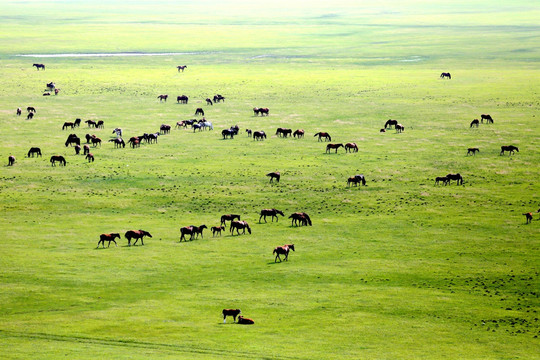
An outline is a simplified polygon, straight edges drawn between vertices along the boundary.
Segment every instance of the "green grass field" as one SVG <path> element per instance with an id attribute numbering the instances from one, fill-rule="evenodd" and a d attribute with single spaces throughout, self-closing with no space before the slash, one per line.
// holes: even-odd
<path id="1" fill-rule="evenodd" d="M 539 268 L 540 213 L 538 100 L 540 91 L 538 5 L 529 0 L 503 5 L 485 1 L 448 3 L 413 1 L 367 5 L 344 1 L 258 4 L 239 1 L 184 3 L 180 2 L 116 1 L 98 6 L 89 2 L 10 1 L 0 4 L 0 179 L 0 359 L 237 359 L 540 359 Z M 215 237 L 206 229 L 203 239 L 179 243 L 180 227 L 194 225 L 218 226 L 221 214 L 237 213 L 251 225 L 252 234 Z M 125 138 L 158 131 L 163 123 L 174 127 L 155 144 L 116 150 L 110 141 L 114 127 L 122 127 Z M 91 150 L 97 160 L 91 164 L 64 143 L 69 133 L 98 135 L 104 144 Z M 175 122 L 192 118 L 196 108 L 203 107 L 215 130 L 200 132 L 174 128 Z M 359 153 L 325 153 L 325 145 L 312 135 L 327 130 L 335 143 L 357 142 Z M 255 319 L 254 327 L 222 322 L 222 308 L 240 308 L 244 316 Z M 105 121 L 105 129 L 62 130 L 62 123 L 79 118 Z M 129 229 L 145 229 L 154 236 L 129 248 L 123 234 Z M 119 247 L 95 249 L 101 233 L 121 232 Z M 296 245 L 287 262 L 274 263 L 273 248 L 290 242 Z M 298 210 L 309 213 L 314 226 L 294 227 L 287 217 Z M 258 223 L 263 208 L 278 208 L 286 214 L 278 222 Z M 435 186 L 434 178 L 460 172 L 464 185 Z M 277 127 L 306 130 L 304 139 L 279 138 L 274 135 Z M 133 53 L 176 53 L 156 56 L 57 56 L 62 54 Z M 389 118 L 400 120 L 406 131 L 378 132 Z M 260 143 L 246 136 L 245 129 L 265 130 L 269 137 Z M 348 176 L 365 174 L 368 186 L 347 187 Z M 58 96 L 42 97 L 45 84 L 53 80 L 61 90 Z M 469 128 L 471 120 L 490 113 L 495 123 Z M 238 124 L 240 135 L 223 141 L 220 131 Z M 66 156 L 67 167 L 52 167 L 48 159 L 55 154 Z M 499 156 L 500 146 L 518 145 L 519 154 Z M 203 99 L 220 93 L 227 101 L 208 107 Z M 253 116 L 252 107 L 269 107 L 269 117 Z M 25 157 L 31 146 L 41 147 L 43 158 Z M 281 171 L 281 182 L 270 184 L 266 172 Z M 26 121 L 26 106 L 38 109 L 35 118 Z M 176 95 L 189 95 L 189 105 L 176 104 Z M 468 146 L 481 148 L 477 156 L 466 156 Z M 535 212 L 532 224 L 525 224 L 525 212 Z M 451 81 L 438 78 L 442 71 L 452 72 Z M 32 63 L 46 63 L 46 71 L 36 71 Z M 9 154 L 16 157 L 15 166 L 6 167 Z M 168 102 L 159 103 L 158 94 L 169 94 Z M 176 65 L 189 65 L 185 72 L 177 72 Z M 15 116 L 16 107 L 23 107 L 23 117 Z M 36 53 L 55 57 L 25 57 Z"/>

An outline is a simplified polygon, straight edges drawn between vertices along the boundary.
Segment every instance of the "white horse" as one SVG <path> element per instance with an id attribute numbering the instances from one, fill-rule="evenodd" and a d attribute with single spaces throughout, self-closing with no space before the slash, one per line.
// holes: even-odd
<path id="1" fill-rule="evenodd" d="M 201 123 L 202 128 L 204 129 L 209 128 L 209 130 L 213 130 L 213 124 L 210 122 L 206 121 L 206 122 Z"/>
<path id="2" fill-rule="evenodd" d="M 115 128 L 112 133 L 114 133 L 112 134 L 116 133 L 117 137 L 121 137 L 122 135 L 122 129 L 120 128 Z"/>

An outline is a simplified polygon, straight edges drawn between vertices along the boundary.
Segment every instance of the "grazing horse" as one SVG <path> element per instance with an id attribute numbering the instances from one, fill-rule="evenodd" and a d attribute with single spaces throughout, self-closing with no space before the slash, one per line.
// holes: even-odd
<path id="1" fill-rule="evenodd" d="M 384 126 L 384 129 L 389 128 L 393 127 L 391 126 L 395 126 L 399 123 L 398 122 L 397 120 L 390 119 L 388 120 L 387 120 Z"/>
<path id="2" fill-rule="evenodd" d="M 235 219 L 240 220 L 240 215 L 234 214 L 227 214 L 221 216 L 221 225 L 225 227 L 226 227 L 226 221 L 234 221 Z"/>
<path id="3" fill-rule="evenodd" d="M 94 138 L 96 138 L 96 135 L 92 134 L 93 135 L 89 134 L 87 134 L 85 135 L 86 141 L 87 144 L 91 142 L 90 141 Z"/>
<path id="4" fill-rule="evenodd" d="M 19 106 L 19 108 L 17 108 L 16 112 L 17 116 L 20 116 L 22 114 L 22 110 Z"/>
<path id="5" fill-rule="evenodd" d="M 184 71 L 187 67 L 187 65 L 181 65 L 177 66 L 178 72 L 180 72 L 180 69 L 183 73 Z"/>
<path id="6" fill-rule="evenodd" d="M 85 158 L 86 160 L 87 158 L 88 162 L 94 162 L 95 158 L 94 160 L 94 155 L 92 153 L 88 153 Z"/>
<path id="7" fill-rule="evenodd" d="M 244 235 L 245 233 L 246 227 L 248 231 L 250 235 L 251 234 L 251 230 L 247 222 L 245 221 L 231 221 L 230 230 L 232 235 L 234 235 L 234 231 L 236 228 L 237 234 L 238 236 L 239 234 L 239 230 L 242 229 Z"/>
<path id="8" fill-rule="evenodd" d="M 80 118 L 76 118 L 74 122 L 74 127 L 80 127 L 81 120 Z"/>
<path id="9" fill-rule="evenodd" d="M 524 213 L 522 214 L 526 216 L 526 224 L 532 223 L 531 222 L 533 218 L 533 216 L 531 212 L 527 213 Z"/>
<path id="10" fill-rule="evenodd" d="M 285 137 L 285 139 L 288 135 L 292 135 L 292 129 L 282 128 L 277 128 L 276 133 L 277 136 L 281 137 Z"/>
<path id="11" fill-rule="evenodd" d="M 233 317 L 233 321 L 236 322 L 236 318 L 241 312 L 241 310 L 239 309 L 223 309 L 222 313 L 223 317 L 223 323 L 226 323 L 226 318 L 227 316 L 231 316 Z"/>
<path id="12" fill-rule="evenodd" d="M 335 153 L 337 153 L 337 151 L 340 147 L 344 147 L 344 145 L 340 143 L 341 144 L 328 144 L 326 147 L 326 153 L 329 153 L 331 149 L 335 149 Z"/>
<path id="13" fill-rule="evenodd" d="M 308 226 L 306 225 L 312 226 L 312 222 L 310 218 L 307 213 L 303 212 L 297 212 L 290 215 L 289 218 L 292 219 L 291 224 L 291 226 L 300 224 L 301 225 Z"/>
<path id="14" fill-rule="evenodd" d="M 65 143 L 66 148 L 67 146 L 75 144 L 76 145 L 80 145 L 80 138 L 75 134 L 70 134 L 67 139 Z"/>
<path id="15" fill-rule="evenodd" d="M 486 123 L 493 123 L 493 121 L 492 117 L 488 114 L 481 114 L 481 122 L 483 123 L 484 118 L 486 121 Z"/>
<path id="16" fill-rule="evenodd" d="M 262 116 L 266 115 L 267 117 L 269 114 L 269 109 L 267 108 L 259 108 L 259 112 L 261 115 Z"/>
<path id="17" fill-rule="evenodd" d="M 85 144 L 83 147 L 83 155 L 86 155 L 90 153 L 90 149 L 88 145 Z"/>
<path id="18" fill-rule="evenodd" d="M 97 123 L 95 121 L 91 120 L 87 120 L 86 119 L 85 124 L 86 122 L 89 128 L 91 127 L 96 128 Z"/>
<path id="19" fill-rule="evenodd" d="M 116 238 L 121 239 L 120 234 L 118 233 L 111 233 L 109 234 L 102 234 L 100 235 L 100 239 L 98 243 L 97 248 L 99 248 L 100 243 L 102 243 L 104 249 L 104 242 L 107 241 L 108 241 L 108 248 L 110 245 L 111 241 L 115 243 L 116 247 L 118 245 L 114 239 Z"/>
<path id="20" fill-rule="evenodd" d="M 218 94 L 213 97 L 214 104 L 215 103 L 222 101 L 224 102 L 225 101 L 225 97 L 221 96 L 223 95 Z"/>
<path id="21" fill-rule="evenodd" d="M 52 157 L 51 155 L 50 161 L 52 166 L 56 166 L 55 164 L 57 161 L 60 162 L 60 166 L 66 166 L 66 161 L 64 157 L 59 155 L 53 155 Z"/>
<path id="22" fill-rule="evenodd" d="M 322 141 L 322 140 L 324 137 L 325 141 L 331 141 L 331 137 L 329 133 L 325 132 L 319 132 L 315 134 L 314 137 L 317 137 L 318 135 L 318 141 Z"/>
<path id="23" fill-rule="evenodd" d="M 240 315 L 238 318 L 238 324 L 242 324 L 249 325 L 254 324 L 254 320 L 249 318 L 246 318 Z"/>
<path id="24" fill-rule="evenodd" d="M 211 99 L 210 98 L 206 98 L 206 104 L 212 106 L 213 106 L 213 103 Z"/>
<path id="25" fill-rule="evenodd" d="M 358 152 L 358 147 L 356 143 L 346 143 L 344 147 L 345 147 L 346 152 Z"/>
<path id="26" fill-rule="evenodd" d="M 27 106 L 27 112 L 31 112 L 36 113 L 36 109 L 33 107 L 29 106 L 28 108 Z"/>
<path id="27" fill-rule="evenodd" d="M 450 180 L 448 177 L 444 176 L 445 177 L 436 177 L 435 181 L 435 185 L 438 185 L 440 181 L 441 182 L 445 185 L 445 186 L 449 184 Z"/>
<path id="28" fill-rule="evenodd" d="M 225 227 L 223 226 L 215 226 L 211 227 L 211 229 L 212 232 L 214 237 L 216 236 L 216 233 L 220 235 L 218 236 L 221 236 L 221 232 L 225 230 Z"/>
<path id="29" fill-rule="evenodd" d="M 198 123 L 194 123 L 192 126 L 192 128 L 194 133 L 196 129 L 197 130 L 201 131 L 203 128 L 203 126 L 202 125 Z"/>
<path id="30" fill-rule="evenodd" d="M 255 131 L 253 134 L 253 139 L 256 140 L 262 140 L 267 138 L 266 133 L 263 131 Z"/>
<path id="31" fill-rule="evenodd" d="M 404 130 L 404 126 L 402 124 L 399 124 L 395 125 L 396 132 L 399 133 L 403 132 Z"/>
<path id="32" fill-rule="evenodd" d="M 186 128 L 187 127 L 187 123 L 184 121 L 180 121 L 176 123 L 175 129 L 180 128 L 178 127 L 182 127 Z"/>
<path id="33" fill-rule="evenodd" d="M 171 126 L 166 124 L 162 124 L 160 127 L 160 133 L 166 134 L 170 133 L 171 127 Z"/>
<path id="34" fill-rule="evenodd" d="M 74 147 L 76 155 L 79 155 L 81 148 L 81 146 L 79 145 L 75 145 L 75 147 Z"/>
<path id="35" fill-rule="evenodd" d="M 501 146 L 501 150 L 500 155 L 503 155 L 505 151 L 508 151 L 510 156 L 511 155 L 516 151 L 517 152 L 519 152 L 519 151 L 518 147 L 511 145 L 507 146 Z"/>
<path id="36" fill-rule="evenodd" d="M 275 261 L 276 263 L 278 259 L 282 262 L 280 255 L 285 255 L 285 257 L 283 261 L 288 261 L 288 257 L 290 250 L 291 250 L 295 251 L 294 244 L 289 244 L 285 245 L 276 247 L 273 251 L 273 254 L 276 254 Z"/>
<path id="37" fill-rule="evenodd" d="M 265 223 L 267 222 L 266 219 L 267 216 L 271 216 L 272 218 L 272 223 L 274 217 L 276 218 L 276 222 L 278 222 L 278 214 L 284 216 L 284 214 L 282 211 L 275 209 L 262 209 L 260 213 L 259 224 L 261 221 L 261 219 L 264 219 Z"/>
<path id="38" fill-rule="evenodd" d="M 36 154 L 36 156 L 40 156 L 41 158 L 42 154 L 40 148 L 36 147 L 31 147 L 28 153 L 27 157 L 34 157 L 34 154 Z"/>
<path id="39" fill-rule="evenodd" d="M 297 138 L 299 139 L 304 137 L 305 131 L 302 129 L 298 129 L 293 133 L 293 137 Z"/>
<path id="40" fill-rule="evenodd" d="M 144 245 L 143 239 L 145 235 L 151 238 L 152 238 L 152 236 L 149 232 L 142 230 L 130 230 L 125 233 L 125 237 L 128 241 L 128 246 L 131 246 L 131 239 L 135 239 L 135 241 L 133 245 L 137 245 L 136 244 L 139 239 L 141 240 L 141 245 Z"/>
<path id="41" fill-rule="evenodd" d="M 204 110 L 201 108 L 197 108 L 194 115 L 196 116 L 199 115 L 204 116 Z"/>
<path id="42" fill-rule="evenodd" d="M 160 95 L 157 97 L 160 101 L 161 103 L 164 100 L 166 103 L 168 96 L 167 94 L 163 94 L 165 95 Z"/>
<path id="43" fill-rule="evenodd" d="M 39 64 L 35 63 L 34 62 L 33 67 L 37 67 L 35 68 L 39 71 L 41 69 L 45 70 L 45 65 L 43 64 Z"/>
<path id="44" fill-rule="evenodd" d="M 474 119 L 470 124 L 470 128 L 472 128 L 474 126 L 479 127 L 479 121 L 478 119 Z"/>
<path id="45" fill-rule="evenodd" d="M 27 120 L 32 119 L 34 115 L 34 113 L 33 112 L 29 112 L 27 115 Z"/>
<path id="46" fill-rule="evenodd" d="M 148 141 L 150 144 L 154 142 L 156 143 L 158 142 L 158 138 L 160 135 L 160 133 L 153 133 L 148 135 Z"/>
<path id="47" fill-rule="evenodd" d="M 112 134 L 116 134 L 118 136 L 116 137 L 121 137 L 122 135 L 122 129 L 120 128 L 115 128 L 112 132 Z"/>
<path id="48" fill-rule="evenodd" d="M 468 156 L 470 154 L 475 155 L 477 151 L 478 152 L 481 151 L 477 148 L 468 148 L 467 155 Z"/>
<path id="49" fill-rule="evenodd" d="M 133 149 L 136 147 L 140 147 L 140 139 L 137 137 L 133 137 L 128 141 Z"/>
<path id="50" fill-rule="evenodd" d="M 182 96 L 177 96 L 177 103 L 187 104 L 188 103 L 188 99 L 190 99 L 185 95 L 180 95 Z"/>
<path id="51" fill-rule="evenodd" d="M 444 79 L 445 78 L 451 79 L 451 74 L 447 72 L 443 72 L 442 74 L 441 72 L 440 78 Z"/>
<path id="52" fill-rule="evenodd" d="M 8 158 L 8 166 L 13 166 L 15 162 L 15 157 L 12 155 L 11 154 Z"/>
<path id="53" fill-rule="evenodd" d="M 279 184 L 280 178 L 280 172 L 272 172 L 265 175 L 270 177 L 270 183 L 273 182 L 274 178 Z"/>
<path id="54" fill-rule="evenodd" d="M 260 109 L 258 107 L 254 107 L 253 109 L 254 115 L 255 116 L 259 114 L 260 113 Z"/>
<path id="55" fill-rule="evenodd" d="M 355 184 L 355 186 L 358 186 L 358 183 L 362 183 L 362 185 L 366 186 L 366 181 L 364 176 L 362 175 L 354 175 L 356 176 L 349 177 L 347 181 L 347 186 L 350 186 L 351 183 Z"/>
<path id="56" fill-rule="evenodd" d="M 104 122 L 103 120 L 99 120 L 96 124 L 97 125 L 94 127 L 99 128 L 103 129 L 104 127 Z"/>
<path id="57" fill-rule="evenodd" d="M 93 147 L 95 147 L 99 144 L 100 148 L 101 147 L 102 141 L 100 138 L 96 137 L 92 138 L 91 140 Z"/>
<path id="58" fill-rule="evenodd" d="M 451 180 L 456 180 L 456 184 L 458 185 L 463 184 L 463 180 L 462 176 L 458 173 L 456 174 L 447 174 L 446 177 L 448 178 L 448 182 L 449 184 Z"/>
<path id="59" fill-rule="evenodd" d="M 225 138 L 229 137 L 232 139 L 233 139 L 236 132 L 237 134 L 237 131 L 236 131 L 231 128 L 232 129 L 226 129 L 222 130 L 221 135 L 222 133 L 223 139 L 227 139 Z"/>
<path id="60" fill-rule="evenodd" d="M 70 127 L 72 130 L 75 126 L 73 122 L 64 122 L 62 129 L 63 130 L 64 130 L 69 127 Z"/>

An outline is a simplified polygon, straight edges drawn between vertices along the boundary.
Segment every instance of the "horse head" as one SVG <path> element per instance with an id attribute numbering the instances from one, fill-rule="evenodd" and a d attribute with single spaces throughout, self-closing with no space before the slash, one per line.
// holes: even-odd
<path id="1" fill-rule="evenodd" d="M 143 236 L 147 236 L 151 238 L 152 238 L 152 235 L 148 232 L 143 230 L 139 230 L 139 231 Z"/>

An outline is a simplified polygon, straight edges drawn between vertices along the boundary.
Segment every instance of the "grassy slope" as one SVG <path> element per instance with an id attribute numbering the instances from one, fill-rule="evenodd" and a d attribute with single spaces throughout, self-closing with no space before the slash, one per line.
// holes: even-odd
<path id="1" fill-rule="evenodd" d="M 255 26 L 249 18 L 226 15 L 219 23 L 208 13 L 193 20 L 198 8 L 178 19 L 174 10 L 164 25 L 155 26 L 161 11 L 143 17 L 138 6 L 126 14 L 112 6 L 106 15 L 87 8 L 83 18 L 79 3 L 60 12 L 32 3 L 28 13 L 4 4 L 6 17 L 18 27 L 0 27 L 3 44 L 0 99 L 0 157 L 17 156 L 17 166 L 2 170 L 1 194 L 2 256 L 0 336 L 0 354 L 14 358 L 102 357 L 123 358 L 220 358 L 224 356 L 255 358 L 534 358 L 538 352 L 538 225 L 525 225 L 521 213 L 538 208 L 538 131 L 535 126 L 538 103 L 538 57 L 532 8 L 525 1 L 514 8 L 483 14 L 470 7 L 431 21 L 434 10 L 417 4 L 380 20 L 378 8 L 367 8 L 347 16 L 317 17 L 316 8 L 294 27 L 282 20 Z M 177 130 L 142 148 L 116 150 L 108 143 L 94 151 L 96 163 L 89 165 L 63 146 L 67 133 L 60 130 L 62 122 L 79 117 L 105 120 L 106 129 L 93 131 L 107 140 L 113 127 L 121 126 L 128 136 L 157 130 L 160 124 L 190 118 L 197 106 L 203 106 L 217 130 L 204 133 Z M 254 228 L 252 236 L 225 236 L 178 244 L 179 227 L 191 224 L 217 225 L 221 213 L 240 212 Z M 181 56 L 90 59 L 39 59 L 48 65 L 44 73 L 27 66 L 37 60 L 14 57 L 18 53 L 56 53 L 66 51 L 200 51 L 205 53 Z M 243 135 L 231 141 L 220 140 L 219 130 L 234 124 L 273 134 L 277 126 L 306 129 L 306 139 L 294 140 L 272 138 L 257 144 Z M 155 235 L 139 247 L 93 250 L 100 233 L 132 229 L 143 228 Z M 278 224 L 257 224 L 259 209 L 273 206 L 288 213 L 305 209 L 314 219 L 314 227 L 294 228 L 283 218 Z M 311 134 L 328 129 L 337 142 L 357 141 L 359 154 L 326 154 Z M 222 307 L 239 307 L 258 324 L 248 328 L 219 324 Z M 433 177 L 459 171 L 466 179 L 464 187 L 433 187 Z M 298 246 L 289 263 L 273 264 L 272 247 L 292 242 Z M 186 94 L 192 98 L 190 105 L 160 104 L 155 98 L 159 93 Z M 383 122 L 392 116 L 407 126 L 404 134 L 377 133 Z M 39 112 L 31 123 L 13 115 L 15 107 L 33 104 Z M 491 113 L 496 124 L 470 130 L 467 124 L 481 113 Z M 42 85 L 53 79 L 63 89 L 60 97 L 41 98 Z M 363 172 L 369 180 L 367 188 L 345 188 L 345 178 Z M 47 159 L 53 153 L 67 154 L 67 168 L 51 168 Z M 226 95 L 226 103 L 207 108 L 201 100 L 218 92 Z M 24 154 L 32 143 L 44 149 L 44 159 L 24 159 Z M 518 144 L 520 153 L 512 157 L 497 155 L 501 144 Z M 280 185 L 268 185 L 265 173 L 277 169 L 284 175 Z M 252 117 L 252 106 L 269 106 L 272 115 L 265 119 Z M 465 148 L 472 146 L 482 149 L 476 157 L 465 157 Z M 444 82 L 436 76 L 443 70 L 451 71 L 455 78 Z M 176 74 L 174 65 L 188 63 L 186 73 Z M 45 33 L 37 27 L 51 16 Z M 82 137 L 89 130 L 82 128 L 74 131 Z"/>

